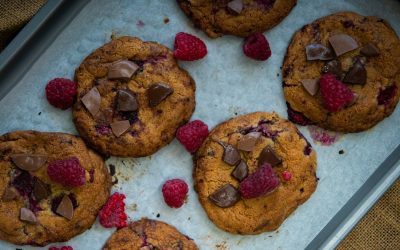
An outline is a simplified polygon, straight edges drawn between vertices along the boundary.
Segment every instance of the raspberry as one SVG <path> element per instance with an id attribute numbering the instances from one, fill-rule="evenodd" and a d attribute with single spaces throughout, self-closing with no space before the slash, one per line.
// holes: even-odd
<path id="1" fill-rule="evenodd" d="M 204 42 L 195 36 L 192 35 L 187 33 L 181 32 L 176 35 L 175 39 L 174 48 L 174 57 L 181 60 L 188 61 L 192 61 L 200 59 L 206 56 L 207 52 L 207 48 Z"/>
<path id="2" fill-rule="evenodd" d="M 195 120 L 193 121 L 188 123 L 177 130 L 176 136 L 180 143 L 184 145 L 188 152 L 194 153 L 201 145 L 208 135 L 209 131 L 208 132 L 208 127 L 206 124 L 199 120 Z"/>
<path id="3" fill-rule="evenodd" d="M 108 200 L 99 213 L 99 220 L 101 225 L 106 228 L 116 227 L 118 228 L 122 228 L 127 226 L 127 216 L 125 212 L 125 206 L 124 199 L 126 198 L 124 194 L 121 194 L 117 192 L 110 196 Z"/>
<path id="4" fill-rule="evenodd" d="M 243 47 L 243 51 L 245 55 L 253 59 L 263 61 L 267 60 L 271 55 L 271 52 L 269 44 L 267 40 L 263 34 L 261 33 L 256 33 L 252 35 L 251 35 L 245 39 Z"/>
<path id="5" fill-rule="evenodd" d="M 276 175 L 270 164 L 266 163 L 259 167 L 255 172 L 244 179 L 240 184 L 239 190 L 243 198 L 248 199 L 255 198 L 266 194 L 274 190 L 278 186 L 280 182 L 278 177 Z"/>
<path id="6" fill-rule="evenodd" d="M 301 113 L 293 110 L 291 107 L 288 107 L 287 111 L 288 113 L 288 119 L 293 122 L 298 124 L 304 126 L 311 124 L 311 121 Z"/>
<path id="7" fill-rule="evenodd" d="M 47 173 L 52 181 L 56 182 L 68 187 L 75 187 L 83 185 L 86 181 L 85 176 L 85 169 L 81 167 L 79 161 L 76 157 L 72 157 L 67 159 L 54 161 L 50 163 L 47 169 Z"/>
<path id="8" fill-rule="evenodd" d="M 379 94 L 378 97 L 378 104 L 380 105 L 384 105 L 386 106 L 390 104 L 391 100 L 395 97 L 397 89 L 397 86 L 395 85 L 391 85 L 393 86 L 388 87 L 385 89 L 381 89 Z"/>
<path id="9" fill-rule="evenodd" d="M 47 99 L 50 104 L 57 108 L 59 108 L 63 110 L 67 109 L 72 106 L 75 97 L 77 93 L 77 84 L 74 82 L 68 79 L 60 78 L 55 78 L 48 83 L 45 89 Z"/>
<path id="10" fill-rule="evenodd" d="M 282 174 L 282 178 L 285 180 L 283 181 L 287 181 L 291 180 L 292 176 L 291 172 L 287 171 L 283 171 Z"/>
<path id="11" fill-rule="evenodd" d="M 163 194 L 164 200 L 167 204 L 169 206 L 173 208 L 178 208 L 182 206 L 186 198 L 188 191 L 188 187 L 186 183 L 183 180 L 179 179 L 173 179 L 165 182 L 162 188 L 162 192 Z"/>
<path id="12" fill-rule="evenodd" d="M 64 246 L 60 247 L 50 247 L 49 250 L 72 250 L 74 249 L 70 246 Z"/>
<path id="13" fill-rule="evenodd" d="M 323 97 L 324 106 L 328 111 L 333 112 L 339 111 L 352 102 L 354 98 L 354 93 L 343 83 L 335 78 L 334 74 L 324 74 L 320 80 L 320 88 L 322 99 Z"/>

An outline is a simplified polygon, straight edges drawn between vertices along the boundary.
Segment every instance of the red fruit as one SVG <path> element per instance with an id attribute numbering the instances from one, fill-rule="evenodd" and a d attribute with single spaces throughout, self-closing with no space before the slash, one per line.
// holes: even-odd
<path id="1" fill-rule="evenodd" d="M 188 61 L 192 61 L 200 59 L 206 56 L 207 52 L 207 48 L 204 42 L 195 36 L 182 32 L 181 32 L 176 35 L 175 39 L 174 48 L 174 57 L 180 60 Z"/>
<path id="2" fill-rule="evenodd" d="M 245 55 L 253 59 L 263 61 L 267 60 L 271 55 L 271 50 L 268 42 L 264 35 L 261 33 L 256 33 L 252 35 L 251 35 L 245 39 L 243 47 L 243 51 Z"/>
<path id="3" fill-rule="evenodd" d="M 321 95 L 323 100 L 324 106 L 328 111 L 333 112 L 339 111 L 352 102 L 354 98 L 354 93 L 345 84 L 338 80 L 336 78 L 333 74 L 324 74 L 320 80 L 320 87 Z"/>
<path id="4" fill-rule="evenodd" d="M 85 176 L 85 170 L 80 164 L 79 160 L 75 156 L 70 158 L 61 160 L 57 160 L 50 163 L 47 169 L 47 173 L 51 180 L 61 184 L 68 187 L 77 187 L 85 184 L 86 181 Z"/>
<path id="5" fill-rule="evenodd" d="M 53 246 L 54 247 L 50 247 L 49 250 L 72 250 L 74 249 L 70 246 L 55 247 Z"/>
<path id="6" fill-rule="evenodd" d="M 77 93 L 77 84 L 74 82 L 68 79 L 60 78 L 55 78 L 48 83 L 45 89 L 47 99 L 50 104 L 55 107 L 63 110 L 67 109 L 72 106 L 75 97 Z"/>
<path id="7" fill-rule="evenodd" d="M 183 180 L 179 179 L 173 179 L 165 182 L 162 188 L 162 191 L 164 199 L 167 205 L 173 208 L 178 208 L 182 206 L 186 198 L 188 191 L 188 186 Z"/>
<path id="8" fill-rule="evenodd" d="M 208 127 L 206 124 L 199 120 L 194 120 L 179 128 L 178 129 L 176 135 L 177 138 L 180 143 L 184 145 L 184 146 L 188 151 L 192 153 L 196 151 L 201 145 L 208 135 L 209 134 Z"/>
<path id="9" fill-rule="evenodd" d="M 125 212 L 125 206 L 124 199 L 126 198 L 124 194 L 121 194 L 117 192 L 112 195 L 111 195 L 106 203 L 100 211 L 99 214 L 99 220 L 101 225 L 106 228 L 110 228 L 115 227 L 119 228 L 126 227 L 127 225 L 127 216 Z"/>
<path id="10" fill-rule="evenodd" d="M 282 174 L 282 178 L 285 180 L 283 181 L 287 181 L 291 180 L 292 176 L 291 172 L 287 171 L 283 171 Z"/>
<path id="11" fill-rule="evenodd" d="M 301 113 L 293 110 L 292 108 L 288 107 L 287 111 L 288 113 L 288 119 L 293 122 L 298 124 L 304 126 L 311 124 L 311 121 Z"/>
<path id="12" fill-rule="evenodd" d="M 268 193 L 274 190 L 278 186 L 280 182 L 274 171 L 271 166 L 267 162 L 261 166 L 252 174 L 245 178 L 240 184 L 239 190 L 243 198 L 248 199 L 259 197 Z"/>

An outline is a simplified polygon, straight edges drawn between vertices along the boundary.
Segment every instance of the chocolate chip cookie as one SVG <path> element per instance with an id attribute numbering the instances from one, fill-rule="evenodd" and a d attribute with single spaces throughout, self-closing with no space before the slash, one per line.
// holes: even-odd
<path id="1" fill-rule="evenodd" d="M 60 133 L 48 133 L 32 131 L 17 131 L 0 136 L 0 220 L 0 239 L 21 245 L 27 244 L 31 245 L 42 246 L 52 242 L 66 241 L 90 228 L 95 221 L 98 212 L 108 198 L 111 186 L 111 180 L 102 158 L 93 151 L 87 148 L 81 139 L 72 135 Z"/>
<path id="2" fill-rule="evenodd" d="M 319 126 L 330 130 L 346 132 L 357 132 L 369 129 L 388 116 L 393 112 L 399 100 L 400 94 L 400 41 L 397 35 L 388 22 L 381 18 L 364 16 L 350 12 L 342 12 L 321 18 L 305 26 L 295 34 L 287 50 L 282 69 L 284 94 L 288 105 L 290 119 L 302 125 L 313 123 Z"/>
<path id="3" fill-rule="evenodd" d="M 149 250 L 156 249 L 197 250 L 198 248 L 192 239 L 187 236 L 182 234 L 174 227 L 163 222 L 144 218 L 140 220 L 133 222 L 127 227 L 118 230 L 109 238 L 104 247 L 103 250 L 110 250 L 114 249 L 123 250 Z"/>
<path id="4" fill-rule="evenodd" d="M 257 32 L 263 32 L 278 24 L 282 19 L 288 15 L 297 2 L 297 0 L 217 0 L 178 0 L 179 5 L 184 12 L 194 23 L 198 27 L 204 31 L 209 37 L 214 38 L 219 37 L 225 34 L 246 37 Z"/>
<path id="5" fill-rule="evenodd" d="M 133 37 L 122 37 L 113 40 L 96 50 L 84 60 L 77 70 L 75 76 L 78 87 L 78 96 L 73 108 L 74 122 L 79 133 L 86 142 L 103 154 L 126 157 L 140 157 L 152 154 L 172 140 L 178 127 L 189 120 L 195 108 L 195 82 L 186 71 L 180 68 L 175 60 L 171 51 L 163 45 L 153 42 L 145 42 Z"/>
<path id="6" fill-rule="evenodd" d="M 198 151 L 195 158 L 194 181 L 199 200 L 212 222 L 225 231 L 236 234 L 256 234 L 277 229 L 283 222 L 297 207 L 308 199 L 315 190 L 317 185 L 316 168 L 316 153 L 294 124 L 281 118 L 275 113 L 256 112 L 231 119 L 219 125 L 211 131 L 209 136 Z"/>

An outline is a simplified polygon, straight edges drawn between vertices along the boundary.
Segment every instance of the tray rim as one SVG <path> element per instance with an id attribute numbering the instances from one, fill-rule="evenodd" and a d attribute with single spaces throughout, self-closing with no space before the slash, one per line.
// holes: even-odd
<path id="1" fill-rule="evenodd" d="M 41 54 L 55 39 L 58 35 L 74 18 L 90 0 L 48 0 L 47 2 L 0 54 L 0 101 L 12 90 L 14 83 L 21 79 Z M 393 184 L 396 180 L 400 178 L 400 143 L 396 148 L 380 165 L 374 172 L 356 192 L 329 221 L 307 246 L 306 249 L 334 249 L 346 236 L 362 218 Z M 46 42 L 42 43 L 39 40 L 46 36 Z M 25 60 L 17 60 L 23 54 Z"/>

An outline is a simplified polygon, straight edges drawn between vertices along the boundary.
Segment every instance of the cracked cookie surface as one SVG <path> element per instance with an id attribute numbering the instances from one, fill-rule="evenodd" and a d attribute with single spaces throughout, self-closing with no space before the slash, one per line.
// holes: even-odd
<path id="1" fill-rule="evenodd" d="M 211 221 L 221 229 L 234 234 L 256 234 L 277 229 L 283 222 L 296 208 L 307 200 L 315 190 L 317 185 L 316 168 L 316 153 L 298 130 L 294 124 L 281 118 L 275 113 L 256 112 L 234 118 L 222 123 L 212 130 L 208 137 L 196 154 L 195 161 L 194 175 L 195 186 L 200 202 Z M 243 176 L 237 168 L 241 168 L 242 162 L 238 163 L 238 157 L 228 157 L 228 153 L 222 145 L 230 145 L 240 150 L 240 159 L 248 166 L 248 176 L 255 172 L 265 159 L 273 166 L 273 170 L 280 181 L 279 186 L 273 191 L 257 198 L 247 199 L 234 197 L 236 202 L 231 203 L 233 196 L 234 189 L 240 189 L 240 184 Z M 215 194 L 220 189 L 226 192 L 232 199 L 219 200 L 219 203 L 215 203 Z M 255 141 L 249 138 L 260 133 L 260 137 Z M 267 150 L 274 152 L 275 155 L 261 153 Z M 288 182 L 285 176 L 288 172 L 292 175 Z M 221 188 L 230 183 L 230 188 Z M 228 196 L 218 196 L 223 198 Z"/>
<path id="2" fill-rule="evenodd" d="M 0 196 L 0 239 L 21 245 L 26 244 L 40 246 L 53 242 L 59 242 L 66 241 L 90 228 L 95 221 L 98 212 L 108 198 L 111 186 L 111 179 L 102 158 L 93 151 L 87 148 L 81 139 L 72 135 L 61 133 L 48 133 L 32 131 L 18 131 L 0 135 Z M 59 183 L 52 181 L 47 173 L 49 164 L 55 161 L 66 159 L 71 157 L 76 158 L 84 170 L 84 184 L 73 188 L 66 187 Z M 40 156 L 34 162 L 25 159 L 26 155 Z M 13 195 L 9 196 L 9 190 L 13 190 Z M 27 169 L 26 167 L 36 166 L 36 168 Z M 21 159 L 27 160 L 22 163 Z"/>

